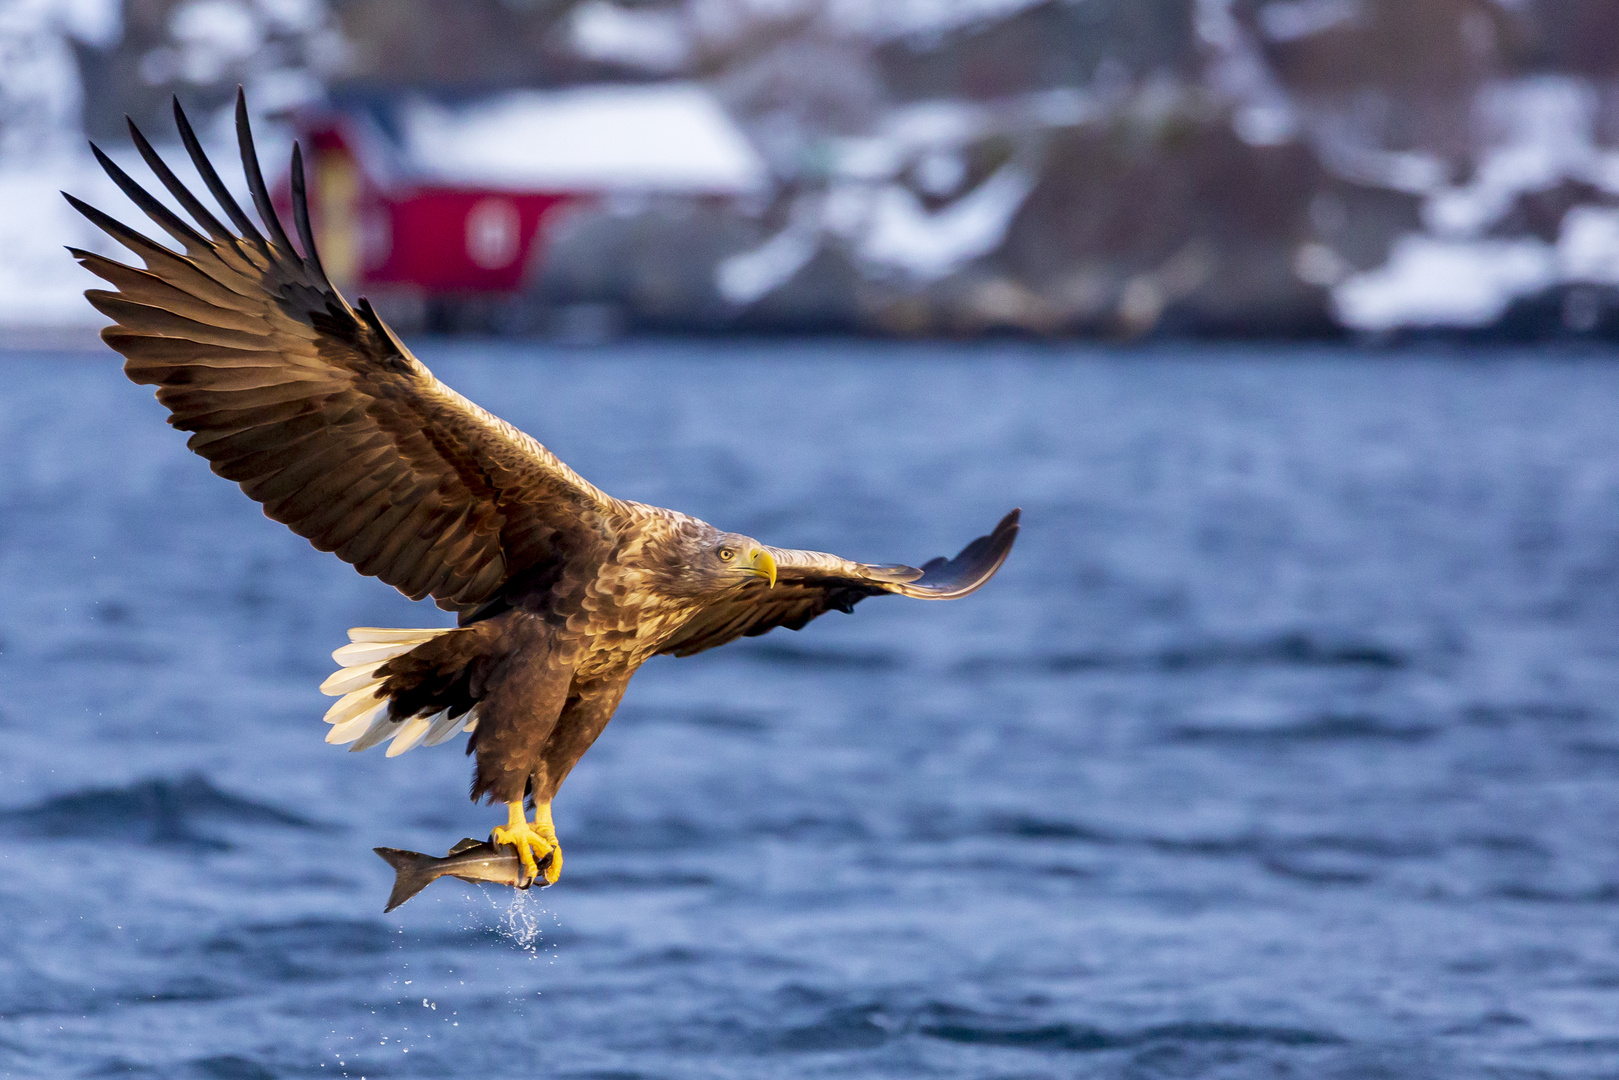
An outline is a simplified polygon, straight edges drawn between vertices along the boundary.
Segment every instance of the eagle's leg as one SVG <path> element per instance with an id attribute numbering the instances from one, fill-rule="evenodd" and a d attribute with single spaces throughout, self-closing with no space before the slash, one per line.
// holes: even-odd
<path id="1" fill-rule="evenodd" d="M 549 858 L 542 869 L 546 884 L 554 884 L 560 876 L 562 856 L 552 820 L 549 802 L 537 805 L 533 824 L 526 820 L 522 800 L 508 803 L 508 825 L 494 828 L 491 833 L 491 841 L 498 845 L 510 845 L 516 849 L 525 871 L 531 879 L 540 877 L 543 873 L 538 861 Z"/>

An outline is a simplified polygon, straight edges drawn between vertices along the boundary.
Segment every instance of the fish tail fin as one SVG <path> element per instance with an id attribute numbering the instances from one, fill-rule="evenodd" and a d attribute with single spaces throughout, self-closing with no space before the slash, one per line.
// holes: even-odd
<path id="1" fill-rule="evenodd" d="M 388 847 L 377 847 L 373 850 L 393 867 L 396 873 L 396 879 L 385 908 L 385 913 L 391 912 L 416 895 L 440 875 L 434 870 L 434 864 L 440 861 L 429 855 Z"/>

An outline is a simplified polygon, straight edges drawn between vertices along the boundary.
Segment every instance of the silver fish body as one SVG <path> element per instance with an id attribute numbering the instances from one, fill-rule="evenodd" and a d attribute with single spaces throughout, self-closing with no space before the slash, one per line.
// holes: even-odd
<path id="1" fill-rule="evenodd" d="M 524 870 L 516 848 L 466 838 L 453 846 L 443 858 L 396 848 L 380 847 L 372 849 L 396 870 L 396 880 L 384 911 L 391 912 L 440 877 L 449 876 L 474 883 L 486 882 L 528 890 L 537 880 L 545 886 L 543 871 L 550 858 L 540 862 L 541 876 L 531 878 Z"/>

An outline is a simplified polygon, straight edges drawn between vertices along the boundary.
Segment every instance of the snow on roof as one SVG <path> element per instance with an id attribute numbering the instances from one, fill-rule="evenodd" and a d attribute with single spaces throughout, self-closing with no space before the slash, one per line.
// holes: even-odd
<path id="1" fill-rule="evenodd" d="M 705 89 L 688 83 L 666 83 L 648 86 L 596 86 L 555 92 L 519 91 L 488 99 L 467 107 L 449 108 L 418 99 L 407 104 L 401 113 L 404 150 L 423 174 L 442 181 L 504 187 L 639 190 L 737 194 L 758 191 L 768 178 L 761 158 Z"/>

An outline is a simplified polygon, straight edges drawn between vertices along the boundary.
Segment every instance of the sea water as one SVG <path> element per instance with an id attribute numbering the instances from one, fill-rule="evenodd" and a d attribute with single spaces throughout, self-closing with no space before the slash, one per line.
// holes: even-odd
<path id="1" fill-rule="evenodd" d="M 348 626 L 443 626 L 450 620 L 314 551 L 190 455 L 147 389 L 128 384 L 108 351 L 0 355 L 0 1075 L 11 1077 L 1120 1077 L 1611 1077 L 1619 1060 L 1619 367 L 1607 355 L 1421 348 L 978 345 L 682 341 L 565 350 L 535 345 L 423 343 L 421 354 L 454 387 L 532 433 L 609 493 L 681 509 L 770 543 L 888 563 L 949 554 L 1021 505 L 1024 531 L 1001 576 L 969 600 L 941 605 L 887 598 L 691 659 L 652 661 L 555 803 L 567 865 L 558 887 L 523 895 L 446 880 L 384 917 L 391 872 L 371 846 L 439 851 L 504 819 L 466 800 L 469 766 L 455 743 L 390 759 L 325 746 L 319 685 Z"/>

